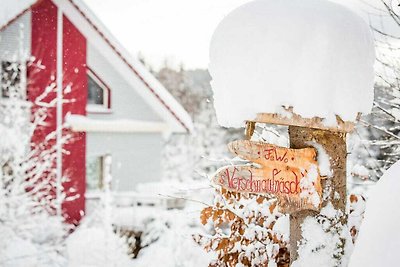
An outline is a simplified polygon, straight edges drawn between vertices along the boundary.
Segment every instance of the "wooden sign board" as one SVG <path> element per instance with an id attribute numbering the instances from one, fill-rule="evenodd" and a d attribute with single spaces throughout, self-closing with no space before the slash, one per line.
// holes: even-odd
<path id="1" fill-rule="evenodd" d="M 213 177 L 213 182 L 228 190 L 243 193 L 268 194 L 274 195 L 278 198 L 280 210 L 286 213 L 290 213 L 304 209 L 319 210 L 320 207 L 322 190 L 320 180 L 321 178 L 317 169 L 316 152 L 315 148 L 293 149 L 280 147 L 269 144 L 244 140 L 231 142 L 228 146 L 230 151 L 241 158 L 257 164 L 236 166 L 227 166 L 218 170 Z"/>

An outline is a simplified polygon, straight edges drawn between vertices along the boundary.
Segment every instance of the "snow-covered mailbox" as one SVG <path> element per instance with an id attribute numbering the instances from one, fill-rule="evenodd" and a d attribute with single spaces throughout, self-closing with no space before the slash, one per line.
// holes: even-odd
<path id="1" fill-rule="evenodd" d="M 251 137 L 256 123 L 278 124 L 288 126 L 290 148 L 279 147 L 272 144 L 243 140 L 233 142 L 228 145 L 231 152 L 248 161 L 245 165 L 232 165 L 220 169 L 213 178 L 213 183 L 233 192 L 272 195 L 277 198 L 280 211 L 290 214 L 290 258 L 292 263 L 298 260 L 298 245 L 304 243 L 301 227 L 308 216 L 316 216 L 322 213 L 336 214 L 331 226 L 340 232 L 339 226 L 346 224 L 346 133 L 351 132 L 361 113 L 369 113 L 372 107 L 374 74 L 373 67 L 375 56 L 373 42 L 369 27 L 362 18 L 342 6 L 323 0 L 259 0 L 245 4 L 226 16 L 218 26 L 211 40 L 209 70 L 212 78 L 215 106 L 219 123 L 226 127 L 246 127 L 246 136 Z M 345 238 L 339 237 L 330 241 L 336 243 L 336 257 L 345 246 Z M 292 266 L 310 266 L 298 262 Z"/>

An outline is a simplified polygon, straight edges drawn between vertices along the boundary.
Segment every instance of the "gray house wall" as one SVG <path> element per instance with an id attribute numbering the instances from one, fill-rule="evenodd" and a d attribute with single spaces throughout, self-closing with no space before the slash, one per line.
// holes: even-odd
<path id="1" fill-rule="evenodd" d="M 101 119 L 127 119 L 151 121 L 156 121 L 160 123 L 161 119 L 143 99 L 143 98 L 136 93 L 135 89 L 131 87 L 119 73 L 115 71 L 111 65 L 93 45 L 91 45 L 89 39 L 87 55 L 88 65 L 111 89 L 111 108 L 112 112 L 109 114 L 99 114 L 89 113 L 88 116 L 92 118 Z"/>
<path id="2" fill-rule="evenodd" d="M 163 138 L 162 133 L 124 133 L 102 132 L 87 132 L 87 157 L 103 156 L 110 153 L 112 157 L 112 175 L 113 177 L 112 188 L 117 191 L 128 191 L 133 190 L 138 183 L 159 181 L 162 175 L 161 166 L 161 156 L 163 145 Z M 89 39 L 88 48 L 88 65 L 111 89 L 111 113 L 92 113 L 88 112 L 87 117 L 98 120 L 113 120 L 126 119 L 159 122 L 163 121 L 153 110 L 135 91 L 124 79 L 119 73 L 115 71 L 108 61 L 91 45 Z"/>
<path id="3" fill-rule="evenodd" d="M 0 33 L 0 59 L 9 61 L 24 60 L 29 59 L 31 46 L 31 12 L 26 12 L 25 14 L 9 25 L 4 29 Z"/>
<path id="4" fill-rule="evenodd" d="M 19 62 L 24 63 L 28 61 L 30 57 L 31 53 L 31 12 L 27 12 L 1 31 L 0 32 L 0 65 L 2 61 Z M 8 114 L 13 114 L 13 112 L 9 110 L 15 108 L 11 105 L 7 105 L 7 101 L 0 100 L 1 103 L 0 108 L 0 120 L 4 122 L 4 117 Z M 27 123 L 29 123 L 30 117 L 30 107 L 31 106 L 27 105 L 24 111 L 25 118 Z M 26 73 L 23 73 L 24 77 L 21 77 L 21 82 L 26 82 Z M 29 147 L 29 140 L 19 140 L 22 142 L 26 141 L 27 150 Z M 20 87 L 25 89 L 25 86 Z M 1 67 L 0 69 L 0 76 L 1 74 Z M 2 97 L 0 93 L 0 98 Z"/>
<path id="5" fill-rule="evenodd" d="M 112 174 L 113 176 L 112 189 L 118 191 L 128 191 L 133 190 L 138 183 L 147 182 L 153 182 L 159 180 L 161 176 L 161 163 L 162 137 L 160 134 L 150 133 L 143 134 L 113 133 L 87 133 L 87 152 L 93 156 L 108 154 L 112 154 Z"/>

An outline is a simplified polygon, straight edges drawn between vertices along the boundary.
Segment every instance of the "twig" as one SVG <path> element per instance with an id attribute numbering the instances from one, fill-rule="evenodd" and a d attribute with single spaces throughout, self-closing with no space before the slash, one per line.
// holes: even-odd
<path id="1" fill-rule="evenodd" d="M 186 197 L 180 197 L 168 195 L 162 194 L 156 194 L 163 197 L 165 197 L 175 199 L 186 200 L 184 201 L 189 201 L 197 203 L 202 204 L 208 207 L 210 207 L 212 206 L 204 202 L 198 200 L 185 198 Z"/>

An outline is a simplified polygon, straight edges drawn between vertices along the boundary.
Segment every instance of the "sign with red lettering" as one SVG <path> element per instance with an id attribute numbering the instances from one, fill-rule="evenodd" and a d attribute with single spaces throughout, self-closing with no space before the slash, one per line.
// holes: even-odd
<path id="1" fill-rule="evenodd" d="M 321 201 L 322 188 L 320 182 L 321 178 L 318 171 L 318 164 L 316 160 L 316 152 L 315 148 L 293 149 L 285 148 L 260 142 L 256 142 L 245 140 L 231 142 L 228 146 L 230 151 L 243 159 L 250 161 L 248 165 L 227 166 L 222 168 L 217 171 L 213 178 L 213 182 L 228 190 L 243 193 L 270 194 L 278 198 L 280 210 L 283 212 L 290 213 L 304 209 L 319 210 Z"/>

